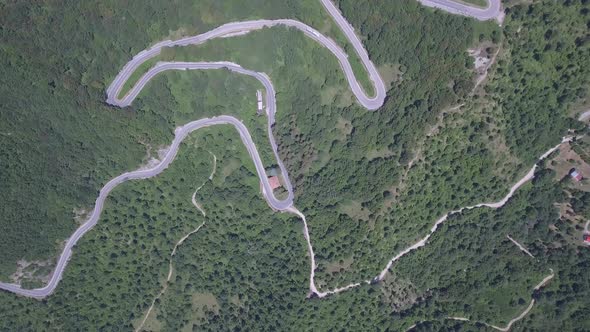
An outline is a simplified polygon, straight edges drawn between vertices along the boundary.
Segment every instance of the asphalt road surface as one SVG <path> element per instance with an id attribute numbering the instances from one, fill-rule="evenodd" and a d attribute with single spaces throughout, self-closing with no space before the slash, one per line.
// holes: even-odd
<path id="1" fill-rule="evenodd" d="M 488 4 L 486 8 L 481 8 L 469 5 L 464 3 L 447 0 L 418 0 L 422 5 L 440 9 L 453 14 L 461 15 L 471 17 L 481 21 L 487 21 L 485 20 L 495 19 L 501 22 L 503 18 L 503 12 L 501 6 L 501 0 L 487 0 Z"/>

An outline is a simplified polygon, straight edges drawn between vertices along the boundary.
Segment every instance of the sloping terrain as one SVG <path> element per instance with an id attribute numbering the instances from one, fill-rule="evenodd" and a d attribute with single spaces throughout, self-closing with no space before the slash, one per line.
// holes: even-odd
<path id="1" fill-rule="evenodd" d="M 277 87 L 279 111 L 275 129 L 281 153 L 294 179 L 297 206 L 306 214 L 317 257 L 319 287 L 333 288 L 374 275 L 391 256 L 425 235 L 435 219 L 450 210 L 478 202 L 496 200 L 530 168 L 539 154 L 558 143 L 570 128 L 583 136 L 585 127 L 568 117 L 568 108 L 584 104 L 588 85 L 582 64 L 589 58 L 584 18 L 589 5 L 574 1 L 567 4 L 548 2 L 509 8 L 504 29 L 428 10 L 409 0 L 392 9 L 379 2 L 368 6 L 342 0 L 342 11 L 360 31 L 377 66 L 399 69 L 382 111 L 369 114 L 351 101 L 335 59 L 294 31 L 262 31 L 185 51 L 163 54 L 170 59 L 219 60 L 220 49 L 228 60 L 247 61 L 268 73 Z M 308 256 L 297 218 L 271 212 L 258 193 L 259 183 L 235 132 L 214 129 L 195 135 L 200 157 L 207 155 L 205 148 L 219 156 L 224 177 L 198 193 L 211 222 L 191 238 L 172 260 L 173 273 L 169 288 L 157 302 L 145 328 L 171 330 L 267 329 L 272 330 L 382 329 L 403 330 L 413 326 L 417 330 L 486 329 L 506 325 L 536 301 L 529 314 L 515 323 L 514 328 L 584 330 L 588 311 L 584 266 L 588 265 L 588 250 L 580 241 L 580 225 L 558 214 L 558 206 L 569 205 L 580 218 L 590 218 L 587 214 L 588 198 L 542 164 L 531 184 L 527 184 L 500 210 L 477 209 L 453 216 L 430 238 L 426 246 L 396 261 L 384 281 L 323 299 L 307 299 Z M 129 183 L 115 192 L 97 229 L 81 242 L 59 289 L 43 303 L 0 293 L 0 306 L 8 319 L 1 321 L 5 329 L 63 329 L 68 327 L 116 329 L 137 327 L 167 278 L 169 256 L 176 242 L 203 217 L 190 201 L 196 185 L 209 175 L 210 166 L 201 158 L 191 158 L 190 144 L 185 142 L 174 165 L 155 180 Z M 181 74 L 155 79 L 133 109 L 138 113 L 189 119 L 191 101 L 180 102 L 183 87 L 194 81 L 215 82 L 216 77 Z M 482 41 L 498 44 L 503 48 L 483 89 L 472 91 L 474 73 L 466 50 Z M 505 90 L 519 74 L 523 85 L 532 77 L 544 77 L 543 86 L 530 90 Z M 223 100 L 223 89 L 212 89 L 205 101 L 196 98 L 197 105 L 210 105 L 211 99 Z M 542 55 L 537 47 L 517 47 L 538 44 L 541 37 L 549 41 Z M 552 269 L 555 276 L 544 287 L 534 288 Z M 522 252 L 507 236 L 525 246 L 536 259 Z M 535 128 L 551 127 L 547 132 L 530 130 L 522 124 L 532 123 Z M 563 58 L 552 47 L 572 50 Z M 548 34 L 546 29 L 557 29 L 564 38 Z M 273 60 L 263 64 L 258 58 L 262 53 Z M 528 55 L 538 62 L 522 67 Z M 252 47 L 271 39 L 272 47 Z M 527 105 L 535 99 L 535 118 Z M 244 166 L 231 163 L 237 157 Z M 339 103 L 323 103 L 328 98 Z"/>

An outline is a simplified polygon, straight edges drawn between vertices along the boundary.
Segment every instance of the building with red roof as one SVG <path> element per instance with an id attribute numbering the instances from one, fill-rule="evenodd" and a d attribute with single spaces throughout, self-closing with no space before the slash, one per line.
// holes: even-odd
<path id="1" fill-rule="evenodd" d="M 582 174 L 578 171 L 579 170 L 574 169 L 570 172 L 570 175 L 574 180 L 578 182 L 582 180 L 583 178 Z"/>
<path id="2" fill-rule="evenodd" d="M 272 176 L 268 178 L 268 179 L 270 186 L 273 190 L 278 188 L 281 187 L 281 184 L 279 179 L 278 176 Z"/>

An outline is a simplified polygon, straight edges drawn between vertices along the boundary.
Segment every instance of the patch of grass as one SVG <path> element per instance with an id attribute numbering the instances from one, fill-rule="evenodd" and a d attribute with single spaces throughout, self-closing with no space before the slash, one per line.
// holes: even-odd
<path id="1" fill-rule="evenodd" d="M 153 308 L 146 320 L 143 326 L 142 331 L 144 331 L 157 332 L 162 331 L 163 324 L 157 318 L 159 312 L 157 308 Z M 145 318 L 141 317 L 134 322 L 134 326 L 139 326 L 143 320 Z"/>
<path id="2" fill-rule="evenodd" d="M 346 119 L 342 117 L 338 117 L 337 123 L 335 127 L 339 132 L 334 135 L 340 140 L 345 141 L 347 140 L 347 136 L 351 134 L 354 128 L 352 125 L 351 121 Z"/>

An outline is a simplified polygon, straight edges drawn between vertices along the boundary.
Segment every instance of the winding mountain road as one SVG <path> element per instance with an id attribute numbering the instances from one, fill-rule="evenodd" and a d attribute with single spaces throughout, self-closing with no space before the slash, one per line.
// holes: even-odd
<path id="1" fill-rule="evenodd" d="M 286 199 L 280 200 L 275 197 L 269 183 L 261 160 L 255 145 L 247 129 L 240 120 L 226 115 L 194 121 L 176 129 L 174 139 L 168 151 L 161 161 L 153 167 L 124 173 L 111 180 L 101 189 L 91 216 L 83 225 L 79 227 L 67 241 L 49 281 L 46 286 L 36 289 L 23 289 L 18 284 L 0 283 L 0 289 L 33 298 L 44 298 L 54 291 L 60 280 L 77 241 L 97 224 L 107 197 L 116 186 L 129 180 L 150 178 L 159 174 L 174 160 L 181 142 L 193 131 L 215 125 L 232 125 L 239 132 L 241 139 L 252 159 L 259 177 L 263 185 L 263 196 L 275 210 L 295 213 L 302 217 L 311 257 L 310 289 L 314 293 L 323 296 L 355 287 L 361 283 L 349 285 L 330 292 L 319 292 L 314 285 L 314 275 L 315 265 L 311 243 L 305 218 L 293 205 L 293 189 L 286 169 L 278 153 L 278 148 L 272 133 L 272 126 L 275 122 L 276 106 L 275 90 L 267 75 L 243 68 L 237 64 L 229 62 L 161 62 L 149 70 L 123 98 L 118 97 L 125 83 L 140 65 L 161 53 L 162 48 L 176 46 L 196 45 L 218 37 L 241 35 L 253 30 L 280 25 L 296 28 L 331 51 L 338 60 L 353 93 L 361 105 L 372 112 L 382 106 L 386 96 L 385 85 L 354 30 L 330 0 L 321 0 L 322 4 L 349 40 L 368 73 L 375 88 L 375 95 L 371 97 L 365 93 L 355 76 L 347 56 L 343 49 L 332 40 L 306 24 L 291 19 L 271 20 L 262 20 L 228 23 L 203 34 L 174 41 L 168 40 L 159 43 L 139 53 L 123 67 L 107 90 L 107 102 L 115 106 L 124 107 L 129 106 L 149 81 L 159 73 L 168 70 L 202 70 L 227 69 L 237 73 L 254 77 L 266 88 L 266 94 L 269 140 L 283 176 L 288 195 Z M 458 7 L 453 1 L 444 0 L 420 1 L 427 6 L 435 2 L 443 10 L 484 20 L 491 18 L 494 11 L 499 10 L 499 0 L 490 0 L 489 10 L 483 10 L 462 5 Z M 408 252 L 424 244 L 428 237 L 421 243 L 408 248 Z M 435 225 L 431 232 L 443 221 L 442 217 Z M 384 271 L 388 269 L 394 258 Z"/>

